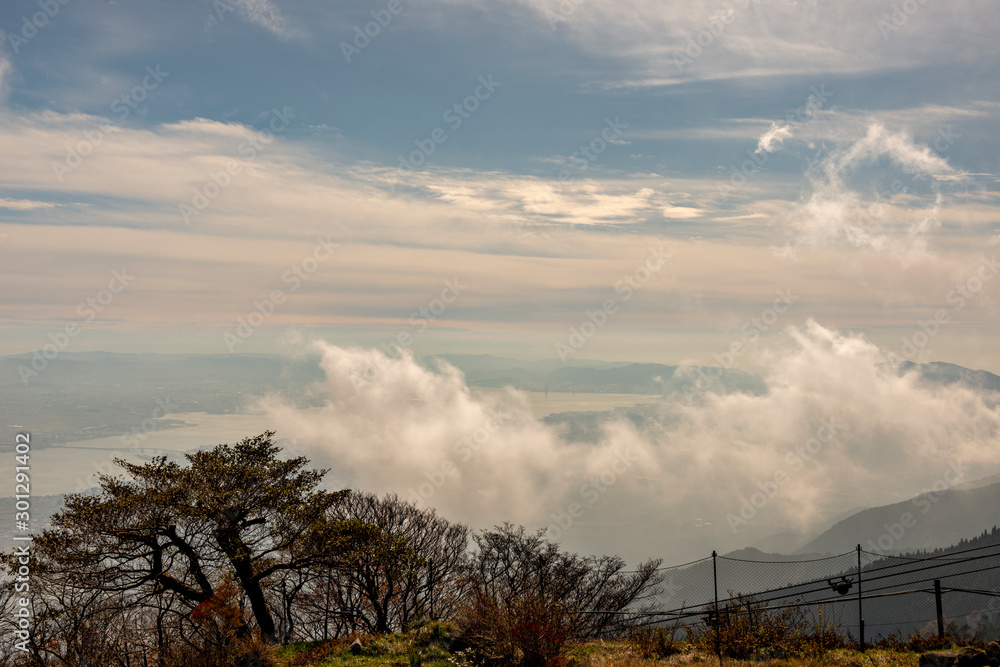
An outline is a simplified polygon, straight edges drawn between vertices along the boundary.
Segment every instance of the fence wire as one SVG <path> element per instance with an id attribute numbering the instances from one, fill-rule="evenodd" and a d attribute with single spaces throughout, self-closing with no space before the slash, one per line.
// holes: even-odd
<path id="1" fill-rule="evenodd" d="M 890 636 L 932 635 L 941 631 L 952 636 L 990 640 L 1000 639 L 1000 544 L 990 544 L 928 556 L 893 556 L 857 549 L 837 555 L 809 560 L 758 561 L 714 555 L 685 565 L 662 568 L 662 593 L 636 617 L 637 624 L 710 627 L 743 612 L 745 618 L 759 618 L 791 609 L 803 611 L 818 625 L 835 631 L 850 642 L 864 638 L 870 642 Z"/>

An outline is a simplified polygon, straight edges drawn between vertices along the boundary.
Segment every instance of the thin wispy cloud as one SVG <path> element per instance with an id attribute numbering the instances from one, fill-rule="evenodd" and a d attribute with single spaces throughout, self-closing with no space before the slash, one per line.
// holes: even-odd
<path id="1" fill-rule="evenodd" d="M 812 192 L 793 216 L 801 244 L 815 246 L 830 243 L 845 243 L 854 247 L 891 254 L 901 258 L 911 258 L 928 252 L 929 234 L 939 226 L 938 215 L 944 200 L 940 183 L 962 178 L 963 174 L 951 166 L 940 150 L 936 152 L 929 146 L 917 144 L 911 135 L 903 131 L 890 131 L 881 123 L 873 122 L 862 137 L 824 155 L 811 172 Z M 861 169 L 884 159 L 898 168 L 897 177 L 868 193 L 860 191 L 851 181 Z"/>
<path id="2" fill-rule="evenodd" d="M 210 3 L 189 12 L 170 5 L 75 1 L 25 44 L 0 58 L 0 137 L 6 156 L 0 167 L 0 219 L 8 248 L 20 244 L 6 274 L 26 296 L 3 304 L 21 335 L 7 351 L 21 352 L 67 311 L 53 276 L 40 276 L 43 258 L 66 258 L 53 271 L 70 285 L 104 273 L 103 263 L 144 262 L 148 271 L 129 316 L 146 323 L 190 322 L 201 350 L 218 351 L 219 333 L 308 247 L 327 233 L 354 250 L 342 263 L 330 263 L 246 347 L 275 352 L 287 326 L 332 329 L 356 342 L 377 339 L 398 328 L 454 266 L 486 287 L 440 331 L 429 331 L 417 351 L 441 351 L 466 335 L 485 347 L 524 348 L 544 357 L 578 316 L 602 302 L 650 244 L 666 237 L 681 244 L 674 284 L 652 284 L 591 342 L 595 354 L 663 362 L 713 354 L 728 343 L 728 327 L 753 313 L 772 288 L 801 285 L 808 305 L 798 316 L 875 335 L 898 335 L 942 300 L 941 288 L 997 237 L 997 82 L 981 74 L 1000 58 L 994 38 L 1000 16 L 979 2 L 925 3 L 896 30 L 879 29 L 892 7 L 877 0 L 852 0 L 842 5 L 768 0 L 691 3 L 526 0 L 487 8 L 447 0 L 408 6 L 380 23 L 368 7 L 254 0 L 231 2 L 220 17 Z M 991 312 L 977 301 L 966 322 L 935 339 L 934 354 L 1000 369 L 989 348 L 965 343 L 990 338 Z M 13 32 L 23 17 L 12 6 L 2 7 L 0 24 Z M 280 133 L 270 128 L 272 114 L 286 109 L 295 115 Z M 110 338 L 97 327 L 81 344 L 100 349 Z M 172 338 L 151 324 L 141 340 Z M 198 297 L 173 297 L 169 286 L 183 285 Z M 487 96 L 481 78 L 503 83 Z M 154 89 L 150 71 L 170 72 Z M 342 43 L 360 51 L 347 61 Z M 818 105 L 816 90 L 833 93 Z"/>
<path id="3" fill-rule="evenodd" d="M 249 21 L 263 28 L 283 40 L 301 39 L 306 34 L 300 28 L 294 27 L 278 7 L 272 0 L 228 0 L 225 6 L 234 8 L 237 13 Z"/>
<path id="4" fill-rule="evenodd" d="M 47 202 L 23 199 L 0 198 L 0 208 L 21 211 L 28 211 L 40 209 L 47 209 L 52 208 L 55 204 Z"/>

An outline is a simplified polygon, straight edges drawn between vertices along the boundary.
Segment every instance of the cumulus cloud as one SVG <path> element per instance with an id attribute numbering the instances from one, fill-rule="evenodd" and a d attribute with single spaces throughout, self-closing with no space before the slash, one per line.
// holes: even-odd
<path id="1" fill-rule="evenodd" d="M 449 516 L 483 526 L 509 519 L 535 524 L 545 523 L 546 511 L 554 507 L 588 476 L 599 475 L 640 438 L 624 424 L 609 425 L 599 446 L 563 441 L 555 429 L 533 418 L 526 396 L 513 391 L 494 397 L 474 397 L 459 371 L 445 364 L 435 371 L 420 366 L 407 350 L 397 359 L 375 349 L 346 349 L 323 342 L 316 344 L 326 376 L 327 406 L 320 412 L 303 412 L 286 404 L 270 402 L 264 406 L 274 419 L 280 434 L 311 446 L 321 462 L 331 462 L 342 481 L 361 488 L 393 492 L 438 507 Z M 658 465 L 646 448 L 628 453 L 641 459 L 643 469 L 655 470 Z"/>
<path id="2" fill-rule="evenodd" d="M 564 537 L 580 550 L 615 550 L 636 558 L 654 553 L 672 559 L 701 555 L 705 548 L 737 548 L 785 527 L 807 530 L 835 513 L 862 503 L 889 503 L 911 497 L 938 479 L 955 463 L 986 475 L 1000 464 L 1000 416 L 995 399 L 963 386 L 926 386 L 915 373 L 899 375 L 879 348 L 860 336 L 833 331 L 811 321 L 805 327 L 789 329 L 790 349 L 765 353 L 770 370 L 766 394 L 697 394 L 669 397 L 657 406 L 641 408 L 643 419 L 607 418 L 596 437 L 575 440 L 553 426 L 532 417 L 526 396 L 515 391 L 483 397 L 470 390 L 460 372 L 445 364 L 435 371 L 422 367 L 407 352 L 395 359 L 372 349 L 347 349 L 323 342 L 315 344 L 322 355 L 327 403 L 321 410 L 302 410 L 272 399 L 263 405 L 281 435 L 306 445 L 317 464 L 331 465 L 340 484 L 384 492 L 392 491 L 434 506 L 447 516 L 482 527 L 507 519 L 552 528 L 573 501 L 583 506 L 583 514 Z M 765 506 L 740 522 L 742 503 L 773 481 L 776 485 Z M 671 534 L 650 535 L 650 516 L 675 527 Z"/>

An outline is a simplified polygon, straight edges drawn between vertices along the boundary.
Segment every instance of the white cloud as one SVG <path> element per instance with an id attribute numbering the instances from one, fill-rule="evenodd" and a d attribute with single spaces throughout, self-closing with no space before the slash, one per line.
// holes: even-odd
<path id="1" fill-rule="evenodd" d="M 605 439 L 598 447 L 564 442 L 555 430 L 533 418 L 527 399 L 516 392 L 477 398 L 469 391 L 460 372 L 445 364 L 438 373 L 419 366 L 407 350 L 401 358 L 390 358 L 377 349 L 346 349 L 320 341 L 328 404 L 322 411 L 305 412 L 276 401 L 263 403 L 281 434 L 305 444 L 319 463 L 336 461 L 339 481 L 361 488 L 395 492 L 427 502 L 459 520 L 485 525 L 511 519 L 537 524 L 546 522 L 547 513 L 588 476 L 601 473 L 636 437 L 624 424 L 609 428 Z M 635 451 L 647 472 L 657 466 L 647 453 Z"/>
<path id="2" fill-rule="evenodd" d="M 814 224 L 811 209 L 771 195 L 766 179 L 753 179 L 744 189 L 755 197 L 749 205 L 723 208 L 715 203 L 717 179 L 595 173 L 567 181 L 499 172 L 431 167 L 417 172 L 340 160 L 336 154 L 317 158 L 310 143 L 279 134 L 251 160 L 236 147 L 254 129 L 241 124 L 194 119 L 141 130 L 126 125 L 100 135 L 102 118 L 83 114 L 0 114 L 0 141 L 7 159 L 0 163 L 0 186 L 19 215 L 3 229 L 23 247 L 4 267 L 6 280 L 21 280 L 31 299 L 7 300 L 4 312 L 29 322 L 60 318 L 64 294 L 58 283 L 79 285 L 79 275 L 103 275 L 110 252 L 117 262 L 143 262 L 147 269 L 131 321 L 226 327 L 277 280 L 322 234 L 352 247 L 348 258 L 326 264 L 310 285 L 269 322 L 268 329 L 297 324 L 364 330 L 366 342 L 401 324 L 429 290 L 454 269 L 483 286 L 470 301 L 472 309 L 428 336 L 428 345 L 464 336 L 484 345 L 503 337 L 549 353 L 565 321 L 567 304 L 584 312 L 629 271 L 665 216 L 698 216 L 697 232 L 705 240 L 688 246 L 676 280 L 688 299 L 663 286 L 649 285 L 594 348 L 594 356 L 676 359 L 682 354 L 658 340 L 725 322 L 735 309 L 753 310 L 766 281 L 814 290 L 812 314 L 843 326 L 902 326 L 884 316 L 884 292 L 909 308 L 933 307 L 946 266 L 899 274 L 905 285 L 887 288 L 900 267 L 892 262 L 872 262 L 868 290 L 858 291 L 840 264 L 855 261 L 842 223 L 850 214 L 817 196 L 814 206 L 830 205 L 836 226 Z M 903 243 L 939 241 L 952 258 L 978 252 L 981 238 L 995 235 L 997 199 L 949 196 L 940 204 L 941 229 L 935 230 L 934 199 L 905 196 L 889 201 L 886 230 L 866 230 Z M 188 225 L 177 209 L 222 174 L 233 159 L 242 169 Z M 825 267 L 817 276 L 791 262 L 775 262 L 767 245 L 787 240 L 780 234 L 791 220 L 798 248 L 810 247 L 810 265 Z M 52 169 L 89 136 L 103 138 L 61 182 Z M 969 349 L 958 341 L 943 335 L 951 359 L 960 362 Z M 209 330 L 200 346 L 221 345 L 217 330 Z M 821 160 L 811 175 L 820 187 L 826 181 Z M 263 352 L 271 330 L 248 343 Z M 708 345 L 702 338 L 684 348 L 694 353 Z M 24 343 L 7 342 L 9 352 L 22 351 Z M 855 242 L 880 243 L 878 238 L 852 237 Z M 848 151 L 846 143 L 827 157 Z M 627 342 L 642 336 L 640 347 Z"/>
<path id="3" fill-rule="evenodd" d="M 696 395 L 685 401 L 673 397 L 647 416 L 643 430 L 615 420 L 606 423 L 595 442 L 577 442 L 532 417 L 526 399 L 517 392 L 476 396 L 457 370 L 444 365 L 437 373 L 420 367 L 409 354 L 390 359 L 379 350 L 346 348 L 317 342 L 325 375 L 326 407 L 304 411 L 272 399 L 264 404 L 280 435 L 298 440 L 319 465 L 333 465 L 339 484 L 409 496 L 415 491 L 449 517 L 483 527 L 506 519 L 537 526 L 552 525 L 552 516 L 580 497 L 581 485 L 605 472 L 621 452 L 635 461 L 599 499 L 588 505 L 574 540 L 590 552 L 617 542 L 628 556 L 665 555 L 671 559 L 698 555 L 702 547 L 731 548 L 785 527 L 809 528 L 836 512 L 861 503 L 884 503 L 905 499 L 936 480 L 954 460 L 985 475 L 1000 468 L 1000 415 L 996 398 L 959 386 L 933 387 L 922 385 L 915 374 L 897 375 L 881 350 L 864 338 L 840 333 L 813 323 L 789 330 L 791 348 L 766 352 L 769 369 L 766 394 Z M 757 519 L 730 530 L 728 515 L 738 516 L 742 501 L 781 471 L 788 476 Z M 688 534 L 665 534 L 651 541 L 642 518 L 655 515 L 665 524 L 681 525 L 698 516 L 712 524 L 703 544 Z M 833 430 L 818 451 L 801 456 L 810 439 Z M 635 544 L 655 551 L 637 554 Z M 674 542 L 688 543 L 689 553 Z"/>
<path id="4" fill-rule="evenodd" d="M 519 0 L 537 12 L 540 32 L 550 29 L 549 15 L 567 5 L 574 10 L 555 24 L 554 35 L 573 41 L 575 46 L 603 56 L 614 53 L 627 67 L 625 75 L 618 72 L 601 83 L 608 87 L 658 87 L 691 80 L 866 72 L 889 68 L 971 62 L 998 56 L 997 44 L 988 37 L 1000 27 L 1000 16 L 986 4 L 972 0 L 959 0 L 946 4 L 925 3 L 887 40 L 880 31 L 877 22 L 893 13 L 890 4 L 873 0 L 846 0 L 834 6 L 778 0 L 732 0 L 709 3 L 693 3 L 680 0 L 642 0 L 625 6 L 612 0 L 597 0 L 559 5 L 548 0 Z M 954 49 L 955 43 L 962 43 L 964 48 Z"/>
<path id="5" fill-rule="evenodd" d="M 161 127 L 164 131 L 183 133 L 214 135 L 222 137 L 246 137 L 252 130 L 246 126 L 239 123 L 218 121 L 198 117 L 191 119 L 165 124 Z"/>
<path id="6" fill-rule="evenodd" d="M 771 127 L 758 139 L 757 153 L 777 151 L 785 140 L 792 137 L 792 133 L 789 125 L 780 125 L 776 123 L 772 123 Z"/>
<path id="7" fill-rule="evenodd" d="M 0 198 L 0 208 L 24 211 L 51 208 L 56 205 L 52 203 L 33 200 L 22 199 Z"/>
<path id="8" fill-rule="evenodd" d="M 909 132 L 888 130 L 881 122 L 872 122 L 862 137 L 823 156 L 809 175 L 813 191 L 793 215 L 793 226 L 798 237 L 797 243 L 808 247 L 840 243 L 908 259 L 924 255 L 928 252 L 928 234 L 938 227 L 938 214 L 944 200 L 939 185 L 944 181 L 964 176 L 939 153 L 926 146 L 916 144 Z M 899 189 L 886 191 L 869 200 L 850 186 L 849 180 L 861 168 L 875 164 L 883 158 L 906 174 L 927 178 L 933 192 L 925 197 L 907 193 L 908 187 L 898 178 Z"/>
<path id="9" fill-rule="evenodd" d="M 664 217 L 672 219 L 689 219 L 701 217 L 705 212 L 701 209 L 690 207 L 682 207 L 670 205 L 663 207 L 662 212 Z"/>
<path id="10" fill-rule="evenodd" d="M 291 26 L 288 20 L 271 0 L 239 0 L 235 5 L 241 14 L 250 21 L 266 29 L 281 39 L 291 39 L 303 37 L 304 33 L 300 30 Z"/>

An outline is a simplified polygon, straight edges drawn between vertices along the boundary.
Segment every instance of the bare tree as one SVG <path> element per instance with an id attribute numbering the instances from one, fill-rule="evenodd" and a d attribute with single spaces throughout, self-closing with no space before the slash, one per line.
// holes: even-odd
<path id="1" fill-rule="evenodd" d="M 460 618 L 463 636 L 470 645 L 488 653 L 498 653 L 509 661 L 531 666 L 549 664 L 567 640 L 593 638 L 625 629 L 628 624 L 628 612 L 641 612 L 645 602 L 659 594 L 662 577 L 658 572 L 659 560 L 647 561 L 631 572 L 624 572 L 624 560 L 614 556 L 584 557 L 564 552 L 555 544 L 543 538 L 544 530 L 529 534 L 523 526 L 508 524 L 474 535 L 477 551 L 468 557 L 466 565 L 467 580 L 466 605 Z"/>
<path id="2" fill-rule="evenodd" d="M 392 537 L 380 549 L 368 550 L 363 558 L 338 569 L 333 579 L 342 590 L 337 596 L 343 603 L 357 595 L 364 603 L 357 621 L 360 628 L 370 632 L 383 633 L 404 628 L 417 617 L 428 616 L 447 618 L 453 616 L 461 593 L 461 571 L 468 543 L 469 529 L 464 525 L 452 523 L 437 515 L 433 509 L 423 509 L 392 494 L 380 498 L 374 494 L 352 491 L 343 502 L 331 511 L 338 520 L 352 520 L 377 527 L 382 535 Z"/>

